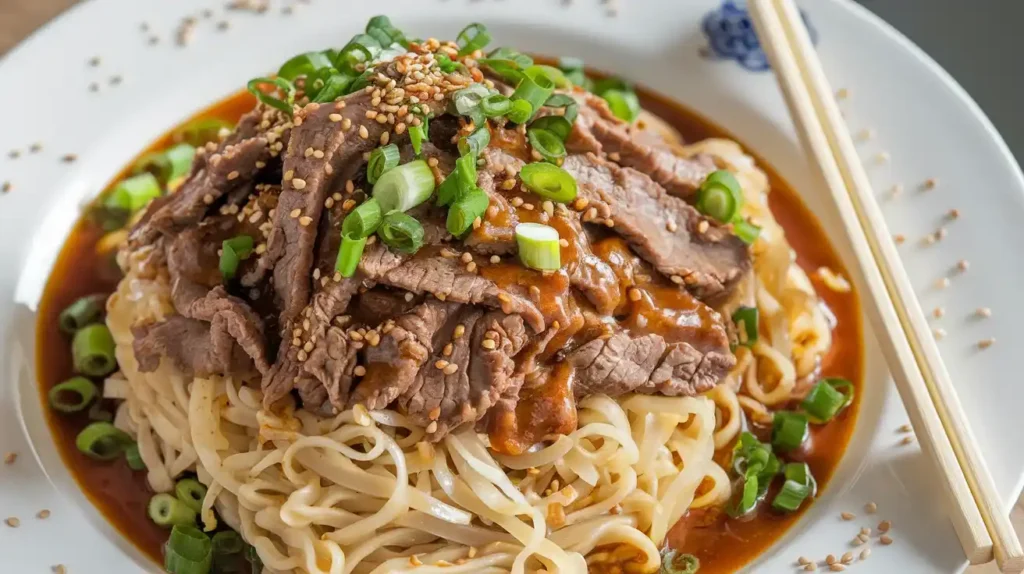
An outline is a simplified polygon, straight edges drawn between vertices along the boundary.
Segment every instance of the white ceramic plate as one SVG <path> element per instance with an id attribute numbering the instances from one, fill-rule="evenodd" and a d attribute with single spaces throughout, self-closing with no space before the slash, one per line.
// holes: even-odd
<path id="1" fill-rule="evenodd" d="M 79 491 L 52 445 L 34 386 L 34 319 L 45 280 L 80 207 L 147 143 L 181 120 L 299 52 L 343 43 L 375 13 L 385 11 L 410 34 L 453 37 L 469 19 L 487 22 L 499 43 L 548 54 L 579 55 L 598 68 L 617 72 L 677 98 L 733 132 L 775 166 L 801 194 L 829 230 L 841 228 L 819 182 L 810 176 L 773 76 L 760 70 L 760 56 L 743 48 L 743 22 L 733 19 L 733 40 L 713 44 L 739 58 L 712 58 L 701 22 L 708 12 L 735 9 L 719 0 L 629 0 L 613 18 L 602 0 L 428 0 L 272 2 L 268 13 L 225 12 L 223 0 L 96 0 L 78 5 L 0 61 L 0 105 L 4 117 L 0 137 L 0 182 L 10 181 L 11 191 L 0 196 L 0 341 L 4 377 L 0 383 L 0 453 L 19 452 L 16 463 L 0 466 L 0 517 L 19 516 L 21 527 L 0 526 L 0 554 L 5 572 L 44 572 L 59 563 L 75 574 L 157 570 L 112 530 Z M 843 105 L 852 128 L 878 132 L 861 146 L 880 194 L 900 183 L 905 191 L 884 204 L 891 230 L 906 235 L 903 256 L 925 308 L 945 307 L 945 316 L 934 323 L 948 333 L 940 344 L 1007 509 L 1022 488 L 1024 452 L 1016 442 L 1024 396 L 1011 346 L 1024 316 L 1024 300 L 1015 286 L 1024 284 L 1024 268 L 1009 250 L 1024 243 L 1024 181 L 1000 137 L 970 99 L 934 62 L 885 24 L 847 0 L 806 0 L 801 3 L 819 37 L 818 48 L 833 85 L 850 91 Z M 751 568 L 760 572 L 793 572 L 795 558 L 844 554 L 860 527 L 892 519 L 894 544 L 884 547 L 873 541 L 871 558 L 852 567 L 871 572 L 956 572 L 965 562 L 917 445 L 902 446 L 896 430 L 907 419 L 873 342 L 868 337 L 866 391 L 856 434 L 831 485 L 797 527 Z M 186 15 L 200 18 L 190 45 L 176 46 L 173 31 Z M 921 239 L 943 225 L 949 234 L 935 246 L 923 246 Z M 971 315 L 978 306 L 992 307 L 992 318 L 981 320 Z M 940 180 L 936 189 L 921 192 L 918 185 L 930 176 Z M 997 345 L 979 352 L 976 341 L 995 336 Z M 878 515 L 866 516 L 862 509 L 869 500 L 878 503 Z M 833 236 L 847 262 L 850 254 L 840 235 Z M 957 222 L 944 219 L 951 207 L 962 212 Z M 968 272 L 955 272 L 959 259 L 970 259 Z M 842 510 L 859 514 L 852 523 L 839 519 Z M 53 513 L 46 521 L 34 517 L 44 507 Z M 944 276 L 952 281 L 946 290 L 934 286 Z M 79 155 L 74 163 L 60 162 L 67 152 Z M 877 164 L 876 155 L 885 152 L 892 160 Z M 17 160 L 6 157 L 15 148 L 23 153 Z M 102 58 L 99 67 L 87 65 L 93 56 Z M 40 152 L 28 152 L 34 142 L 43 143 Z"/>

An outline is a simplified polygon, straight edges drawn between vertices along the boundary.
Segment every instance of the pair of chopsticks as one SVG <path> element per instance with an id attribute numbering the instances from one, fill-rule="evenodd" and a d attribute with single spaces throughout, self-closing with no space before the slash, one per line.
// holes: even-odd
<path id="1" fill-rule="evenodd" d="M 793 0 L 747 0 L 762 45 L 772 65 L 805 148 L 810 152 L 832 195 L 854 251 L 864 282 L 860 292 L 868 294 L 868 313 L 919 441 L 937 471 L 949 503 L 949 513 L 968 560 L 973 564 L 990 562 L 994 557 L 1002 573 L 1018 573 L 1024 570 L 1024 551 L 1002 504 L 919 304 L 878 205 L 852 139 L 846 127 L 809 36 Z"/>

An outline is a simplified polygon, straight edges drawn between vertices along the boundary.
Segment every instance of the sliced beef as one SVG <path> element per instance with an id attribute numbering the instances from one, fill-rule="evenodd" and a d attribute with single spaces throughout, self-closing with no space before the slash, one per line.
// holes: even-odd
<path id="1" fill-rule="evenodd" d="M 577 179 L 579 196 L 608 207 L 616 232 L 624 237 L 638 254 L 667 276 L 681 278 L 689 290 L 702 299 L 718 299 L 728 295 L 742 276 L 751 266 L 748 247 L 725 228 L 705 219 L 693 208 L 678 198 L 669 195 L 650 178 L 636 170 L 620 167 L 593 154 L 569 156 L 562 166 Z"/>
<path id="2" fill-rule="evenodd" d="M 615 397 L 629 392 L 637 392 L 649 394 L 658 393 L 671 396 L 692 396 L 708 390 L 718 383 L 735 363 L 735 358 L 726 347 L 718 351 L 702 353 L 686 342 L 667 343 L 664 338 L 656 334 L 634 336 L 625 331 L 618 331 L 610 336 L 593 340 L 572 352 L 568 359 L 576 368 L 575 395 L 579 397 L 600 393 Z"/>
<path id="3" fill-rule="evenodd" d="M 165 321 L 133 327 L 133 348 L 140 372 L 154 372 L 159 366 L 161 358 L 168 357 L 179 370 L 190 376 L 208 376 L 218 374 L 230 374 L 243 377 L 253 373 L 255 369 L 252 359 L 224 329 L 215 329 L 207 322 L 175 315 Z"/>
<path id="4" fill-rule="evenodd" d="M 711 157 L 700 155 L 689 159 L 676 156 L 668 147 L 647 145 L 629 133 L 628 126 L 611 113 L 604 100 L 591 94 L 575 94 L 579 103 L 579 115 L 567 144 L 569 151 L 577 153 L 607 154 L 623 165 L 637 170 L 645 174 L 662 186 L 672 195 L 691 200 L 707 175 L 716 169 Z"/>
<path id="5" fill-rule="evenodd" d="M 610 264 L 593 253 L 588 235 L 584 230 L 578 213 L 567 210 L 557 210 L 550 224 L 558 229 L 560 236 L 567 239 L 569 245 L 561 250 L 564 256 L 563 262 L 573 288 L 583 293 L 599 313 L 606 315 L 612 315 L 621 302 L 621 290 L 618 279 Z"/>
<path id="6" fill-rule="evenodd" d="M 369 409 L 383 409 L 412 386 L 421 368 L 427 361 L 435 345 L 435 340 L 440 340 L 444 326 L 462 305 L 431 299 L 395 319 L 392 326 L 383 327 L 379 344 L 367 348 L 365 354 L 366 373 L 355 390 L 351 402 L 365 405 Z"/>
<path id="7" fill-rule="evenodd" d="M 442 300 L 462 303 L 481 304 L 502 310 L 509 314 L 521 314 L 535 332 L 542 332 L 545 324 L 544 317 L 535 303 L 517 293 L 500 287 L 494 282 L 466 269 L 459 259 L 442 255 L 436 251 L 425 248 L 412 257 L 402 255 L 387 249 L 378 243 L 367 247 L 360 264 L 360 271 L 368 278 L 375 282 L 406 290 L 418 294 L 429 293 Z"/>

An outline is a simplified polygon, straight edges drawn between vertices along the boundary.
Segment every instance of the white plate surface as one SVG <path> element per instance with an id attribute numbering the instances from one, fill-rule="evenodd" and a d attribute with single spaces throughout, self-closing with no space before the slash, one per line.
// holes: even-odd
<path id="1" fill-rule="evenodd" d="M 34 388 L 34 320 L 45 279 L 81 206 L 145 145 L 184 118 L 299 52 L 342 44 L 374 14 L 384 10 L 411 35 L 453 37 L 470 19 L 487 23 L 497 42 L 540 53 L 583 56 L 589 64 L 627 76 L 681 101 L 727 128 L 769 161 L 796 188 L 828 229 L 840 230 L 838 218 L 806 164 L 772 75 L 748 70 L 735 61 L 707 58 L 701 21 L 721 0 L 622 0 L 614 18 L 602 0 L 430 0 L 271 2 L 269 13 L 225 12 L 223 0 L 95 0 L 79 4 L 0 61 L 0 107 L 5 115 L 0 133 L 0 181 L 10 181 L 12 190 L 0 196 L 0 426 L 0 453 L 20 453 L 14 465 L 0 465 L 0 517 L 19 516 L 21 527 L 0 526 L 2 572 L 48 572 L 52 565 L 64 563 L 73 574 L 157 571 L 111 529 L 80 492 L 53 447 Z M 850 91 L 842 105 L 852 129 L 877 132 L 861 146 L 892 231 L 908 238 L 900 250 L 925 309 L 944 306 L 945 317 L 933 321 L 947 333 L 940 345 L 1007 509 L 1019 494 L 1024 473 L 1024 451 L 1017 442 L 1024 396 L 1012 347 L 1024 318 L 1024 266 L 1014 252 L 1024 241 L 1024 180 L 999 136 L 966 94 L 933 62 L 896 32 L 848 0 L 805 0 L 800 2 L 819 37 L 818 48 L 833 85 Z M 830 487 L 796 528 L 750 569 L 760 572 L 792 572 L 797 556 L 843 555 L 861 526 L 873 527 L 884 518 L 894 521 L 893 545 L 872 544 L 871 559 L 852 568 L 869 572 L 952 573 L 965 563 L 926 462 L 916 445 L 902 446 L 896 430 L 907 418 L 874 344 L 868 335 L 866 391 L 856 434 Z M 174 32 L 182 17 L 200 17 L 194 38 L 186 48 L 175 45 Z M 949 235 L 933 246 L 924 246 L 921 238 L 945 225 Z M 845 260 L 851 261 L 848 247 L 837 231 L 832 235 Z M 867 517 L 862 508 L 868 500 L 878 503 L 879 514 Z M 919 191 L 922 181 L 934 177 L 940 184 L 931 191 Z M 992 318 L 976 319 L 975 308 L 991 307 Z M 981 352 L 976 342 L 991 336 L 998 342 Z M 962 212 L 957 222 L 944 220 L 951 207 Z M 886 191 L 898 183 L 905 191 L 891 199 Z M 846 510 L 859 514 L 851 523 L 838 518 Z M 46 521 L 34 518 L 43 507 L 53 512 Z M 970 260 L 968 272 L 955 271 L 960 259 Z M 67 152 L 79 155 L 73 164 L 59 161 Z M 948 289 L 935 287 L 943 276 L 951 279 Z M 44 145 L 38 153 L 27 152 L 34 141 Z M 86 63 L 95 55 L 102 59 L 98 68 Z M 18 160 L 6 157 L 12 149 L 22 150 Z"/>

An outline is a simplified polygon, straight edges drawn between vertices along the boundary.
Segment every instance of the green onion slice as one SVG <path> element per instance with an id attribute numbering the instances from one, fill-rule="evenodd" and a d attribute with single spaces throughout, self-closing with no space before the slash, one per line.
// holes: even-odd
<path id="1" fill-rule="evenodd" d="M 568 95 L 556 93 L 549 97 L 545 103 L 545 107 L 559 108 L 563 108 L 565 113 L 561 116 L 569 125 L 569 130 L 567 130 L 563 139 L 567 138 L 572 125 L 575 121 L 578 114 L 578 102 L 572 97 Z"/>
<path id="2" fill-rule="evenodd" d="M 206 535 L 193 525 L 183 523 L 174 525 L 171 535 L 165 547 L 165 571 L 170 574 L 210 574 L 213 558 L 212 543 Z"/>
<path id="3" fill-rule="evenodd" d="M 557 115 L 550 115 L 538 118 L 531 122 L 529 129 L 539 129 L 548 131 L 555 135 L 559 140 L 563 142 L 569 137 L 572 127 L 571 122 L 563 116 Z"/>
<path id="4" fill-rule="evenodd" d="M 386 37 L 388 41 L 386 45 L 394 44 L 398 44 L 404 48 L 408 48 L 409 43 L 404 33 L 393 25 L 388 17 L 383 15 L 379 15 L 370 19 L 366 27 L 366 33 L 374 33 L 375 37 L 379 35 Z"/>
<path id="5" fill-rule="evenodd" d="M 89 457 L 97 460 L 106 461 L 112 460 L 119 456 L 133 441 L 129 435 L 108 422 L 99 421 L 91 423 L 84 428 L 76 437 L 76 446 L 79 451 Z"/>
<path id="6" fill-rule="evenodd" d="M 124 451 L 126 462 L 130 469 L 136 471 L 146 470 L 146 466 L 141 456 L 138 444 L 137 443 L 133 443 L 126 447 Z"/>
<path id="7" fill-rule="evenodd" d="M 476 158 L 488 145 L 490 141 L 490 132 L 486 125 L 475 130 L 472 134 L 460 138 L 458 142 L 458 148 L 461 155 L 467 155 Z"/>
<path id="8" fill-rule="evenodd" d="M 314 72 L 322 68 L 327 68 L 332 67 L 332 62 L 328 56 L 323 52 L 309 52 L 295 56 L 284 63 L 280 68 L 276 75 L 286 80 L 292 81 L 301 76 L 310 76 Z"/>
<path id="9" fill-rule="evenodd" d="M 150 518 L 156 525 L 167 527 L 177 525 L 191 525 L 195 523 L 197 512 L 177 498 L 167 493 L 160 493 L 153 496 L 150 500 L 147 511 Z"/>
<path id="10" fill-rule="evenodd" d="M 100 319 L 104 314 L 107 296 L 103 294 L 95 294 L 79 298 L 61 312 L 58 320 L 61 331 L 72 335 L 78 330 Z"/>
<path id="11" fill-rule="evenodd" d="M 520 261 L 529 268 L 540 270 L 558 270 L 561 266 L 559 236 L 558 231 L 554 228 L 546 225 L 534 223 L 521 223 L 516 226 L 515 231 Z"/>
<path id="12" fill-rule="evenodd" d="M 374 149 L 370 156 L 367 171 L 367 178 L 370 184 L 374 184 L 385 172 L 398 166 L 400 158 L 400 153 L 396 144 L 389 144 L 388 145 Z"/>
<path id="13" fill-rule="evenodd" d="M 174 133 L 174 140 L 184 142 L 196 147 L 202 146 L 209 142 L 218 141 L 222 134 L 230 132 L 233 128 L 233 124 L 224 120 L 217 118 L 202 118 L 190 122 L 182 128 Z"/>
<path id="14" fill-rule="evenodd" d="M 700 567 L 700 561 L 695 555 L 681 553 L 674 549 L 666 549 L 662 555 L 662 566 L 659 574 L 697 574 Z"/>
<path id="15" fill-rule="evenodd" d="M 479 64 L 488 67 L 500 76 L 506 80 L 517 83 L 521 79 L 523 71 L 534 64 L 533 59 L 529 56 L 509 48 L 501 47 L 494 50 L 485 58 L 478 60 Z"/>
<path id="16" fill-rule="evenodd" d="M 471 23 L 460 32 L 456 39 L 457 44 L 460 48 L 458 56 L 465 56 L 485 47 L 491 40 L 491 36 L 487 29 L 483 24 L 477 23 Z"/>
<path id="17" fill-rule="evenodd" d="M 584 63 L 582 59 L 571 57 L 562 57 L 559 61 L 559 67 L 569 81 L 578 86 L 586 87 L 587 80 Z"/>
<path id="18" fill-rule="evenodd" d="M 542 107 L 551 95 L 555 88 L 554 82 L 548 75 L 544 67 L 535 65 L 526 69 L 520 82 L 512 96 L 512 100 L 524 100 L 530 103 L 532 111 L 531 115 Z"/>
<path id="19" fill-rule="evenodd" d="M 435 181 L 433 173 L 426 161 L 419 159 L 399 166 L 384 173 L 375 183 L 372 190 L 372 196 L 378 200 L 382 212 L 387 213 L 394 211 L 404 212 L 426 201 L 434 191 Z"/>
<path id="20" fill-rule="evenodd" d="M 456 114 L 470 117 L 478 127 L 483 127 L 479 119 L 484 116 L 480 106 L 483 99 L 491 95 L 491 91 L 481 83 L 475 83 L 454 93 L 452 97 L 452 103 L 455 110 Z"/>
<path id="21" fill-rule="evenodd" d="M 483 216 L 489 204 L 489 198 L 486 192 L 478 188 L 474 187 L 460 197 L 449 209 L 446 222 L 447 229 L 452 235 L 459 237 L 469 230 L 476 219 Z"/>
<path id="22" fill-rule="evenodd" d="M 518 124 L 526 123 L 532 116 L 534 111 L 533 105 L 529 101 L 521 99 L 517 100 L 513 98 L 511 108 L 506 114 L 506 117 L 512 122 Z"/>
<path id="23" fill-rule="evenodd" d="M 422 151 L 422 143 L 428 140 L 428 128 L 427 119 L 423 118 L 421 125 L 413 125 L 408 128 L 409 137 L 415 154 L 420 157 Z"/>
<path id="24" fill-rule="evenodd" d="M 195 512 L 200 512 L 202 504 L 207 492 L 207 487 L 195 479 L 187 478 L 178 481 L 175 485 L 175 494 L 180 501 Z"/>
<path id="25" fill-rule="evenodd" d="M 361 204 L 355 209 L 347 215 L 342 224 L 342 233 L 347 236 L 353 238 L 364 238 L 373 234 L 379 226 L 383 217 L 379 202 L 374 198 L 370 198 Z"/>
<path id="26" fill-rule="evenodd" d="M 476 158 L 469 155 L 462 155 L 456 161 L 455 168 L 438 189 L 437 206 L 444 206 L 452 204 L 471 189 L 477 186 Z"/>
<path id="27" fill-rule="evenodd" d="M 560 89 L 571 89 L 574 85 L 559 68 L 546 65 L 537 65 L 536 67 L 543 71 L 554 84 L 555 88 Z"/>
<path id="28" fill-rule="evenodd" d="M 544 160 L 556 165 L 558 160 L 566 156 L 566 149 L 563 140 L 559 138 L 556 134 L 548 130 L 544 129 L 530 128 L 527 132 L 528 140 L 533 150 L 538 152 Z"/>
<path id="29" fill-rule="evenodd" d="M 212 548 L 215 556 L 232 556 L 240 554 L 246 549 L 246 544 L 240 535 L 236 532 L 232 530 L 218 532 L 212 536 Z"/>
<path id="30" fill-rule="evenodd" d="M 76 376 L 55 385 L 48 391 L 48 400 L 51 408 L 60 412 L 67 413 L 79 412 L 87 407 L 98 394 L 97 386 L 88 378 Z"/>
<path id="31" fill-rule="evenodd" d="M 353 76 L 341 73 L 333 68 L 323 68 L 310 77 L 313 83 L 309 86 L 309 79 L 307 79 L 306 93 L 310 97 L 312 102 L 321 103 L 327 103 L 332 102 L 349 93 L 349 88 L 354 80 Z"/>
<path id="32" fill-rule="evenodd" d="M 418 220 L 400 211 L 392 211 L 385 216 L 377 232 L 378 235 L 385 244 L 394 249 L 406 253 L 415 253 L 423 245 L 424 229 Z"/>
<path id="33" fill-rule="evenodd" d="M 754 243 L 758 238 L 760 236 L 761 228 L 746 221 L 741 219 L 733 222 L 733 233 L 746 244 L 750 245 Z"/>
<path id="34" fill-rule="evenodd" d="M 360 261 L 367 241 L 367 237 L 358 237 L 358 238 L 342 235 L 342 241 L 336 259 L 335 270 L 339 272 L 343 277 L 352 277 Z"/>
<path id="35" fill-rule="evenodd" d="M 275 108 L 283 112 L 289 116 L 293 114 L 292 106 L 294 102 L 296 89 L 291 82 L 283 78 L 268 78 L 264 77 L 250 80 L 247 85 L 248 91 L 254 95 L 258 100 L 264 104 Z M 278 98 L 271 94 L 280 92 L 283 96 L 283 99 Z M 271 88 L 270 92 L 264 91 L 265 86 Z"/>
<path id="36" fill-rule="evenodd" d="M 104 323 L 98 323 L 89 325 L 77 331 L 72 340 L 72 357 L 75 371 L 89 376 L 99 377 L 104 376 L 114 371 L 117 367 L 117 362 L 115 356 L 115 344 L 110 331 Z"/>
<path id="37" fill-rule="evenodd" d="M 446 54 L 440 53 L 435 53 L 435 59 L 441 71 L 447 74 L 453 73 L 455 71 L 459 68 L 459 64 L 451 60 Z"/>
<path id="38" fill-rule="evenodd" d="M 577 195 L 577 183 L 571 174 L 563 169 L 550 163 L 536 162 L 524 166 L 519 174 L 525 186 L 532 191 L 545 198 L 556 202 L 565 203 L 573 201 Z"/>
<path id="39" fill-rule="evenodd" d="M 223 241 L 219 263 L 219 268 L 224 279 L 229 280 L 233 278 L 236 274 L 241 261 L 248 258 L 253 252 L 254 242 L 251 236 L 241 235 Z"/>
<path id="40" fill-rule="evenodd" d="M 179 178 L 188 174 L 191 170 L 192 164 L 195 154 L 195 147 L 187 143 L 180 143 L 167 150 L 164 154 L 168 161 L 170 168 L 167 181 L 172 182 Z"/>
<path id="41" fill-rule="evenodd" d="M 842 410 L 852 402 L 854 394 L 854 387 L 850 381 L 842 378 L 825 378 L 818 382 L 805 397 L 801 404 L 802 409 L 809 415 L 811 421 L 818 424 L 830 421 Z"/>
<path id="42" fill-rule="evenodd" d="M 639 100 L 635 92 L 613 89 L 603 92 L 601 96 L 608 104 L 610 109 L 615 116 L 625 121 L 630 122 L 634 121 L 640 113 L 641 109 Z"/>
<path id="43" fill-rule="evenodd" d="M 480 108 L 484 115 L 489 118 L 493 118 L 505 116 L 512 108 L 512 102 L 507 96 L 500 94 L 492 94 L 484 98 L 480 103 Z"/>
<path id="44" fill-rule="evenodd" d="M 729 192 L 726 188 L 720 185 L 709 185 L 705 184 L 700 188 L 696 205 L 698 211 L 719 222 L 726 223 L 732 220 L 737 214 L 739 209 L 739 205 L 736 201 L 735 196 Z"/>
<path id="45" fill-rule="evenodd" d="M 773 447 L 783 452 L 795 450 L 803 444 L 809 434 L 809 420 L 807 415 L 803 413 L 790 411 L 779 411 L 774 414 L 771 440 Z"/>
<path id="46" fill-rule="evenodd" d="M 807 464 L 802 462 L 786 464 L 783 471 L 785 478 L 785 483 L 772 502 L 772 508 L 786 513 L 796 511 L 806 499 L 815 495 L 817 484 Z"/>
<path id="47" fill-rule="evenodd" d="M 734 323 L 738 328 L 739 345 L 751 347 L 757 342 L 759 333 L 759 313 L 757 307 L 739 307 L 733 314 L 732 318 Z"/>
<path id="48" fill-rule="evenodd" d="M 129 213 L 134 213 L 145 207 L 150 201 L 162 195 L 160 183 L 152 173 L 147 172 L 122 180 L 112 189 L 103 202 L 106 207 L 125 211 Z"/>
<path id="49" fill-rule="evenodd" d="M 338 70 L 349 72 L 358 72 L 362 69 L 361 66 L 367 64 L 372 61 L 374 54 L 380 51 L 381 46 L 379 41 L 375 38 L 367 34 L 358 34 L 352 38 L 338 54 L 334 62 L 335 66 Z"/>

